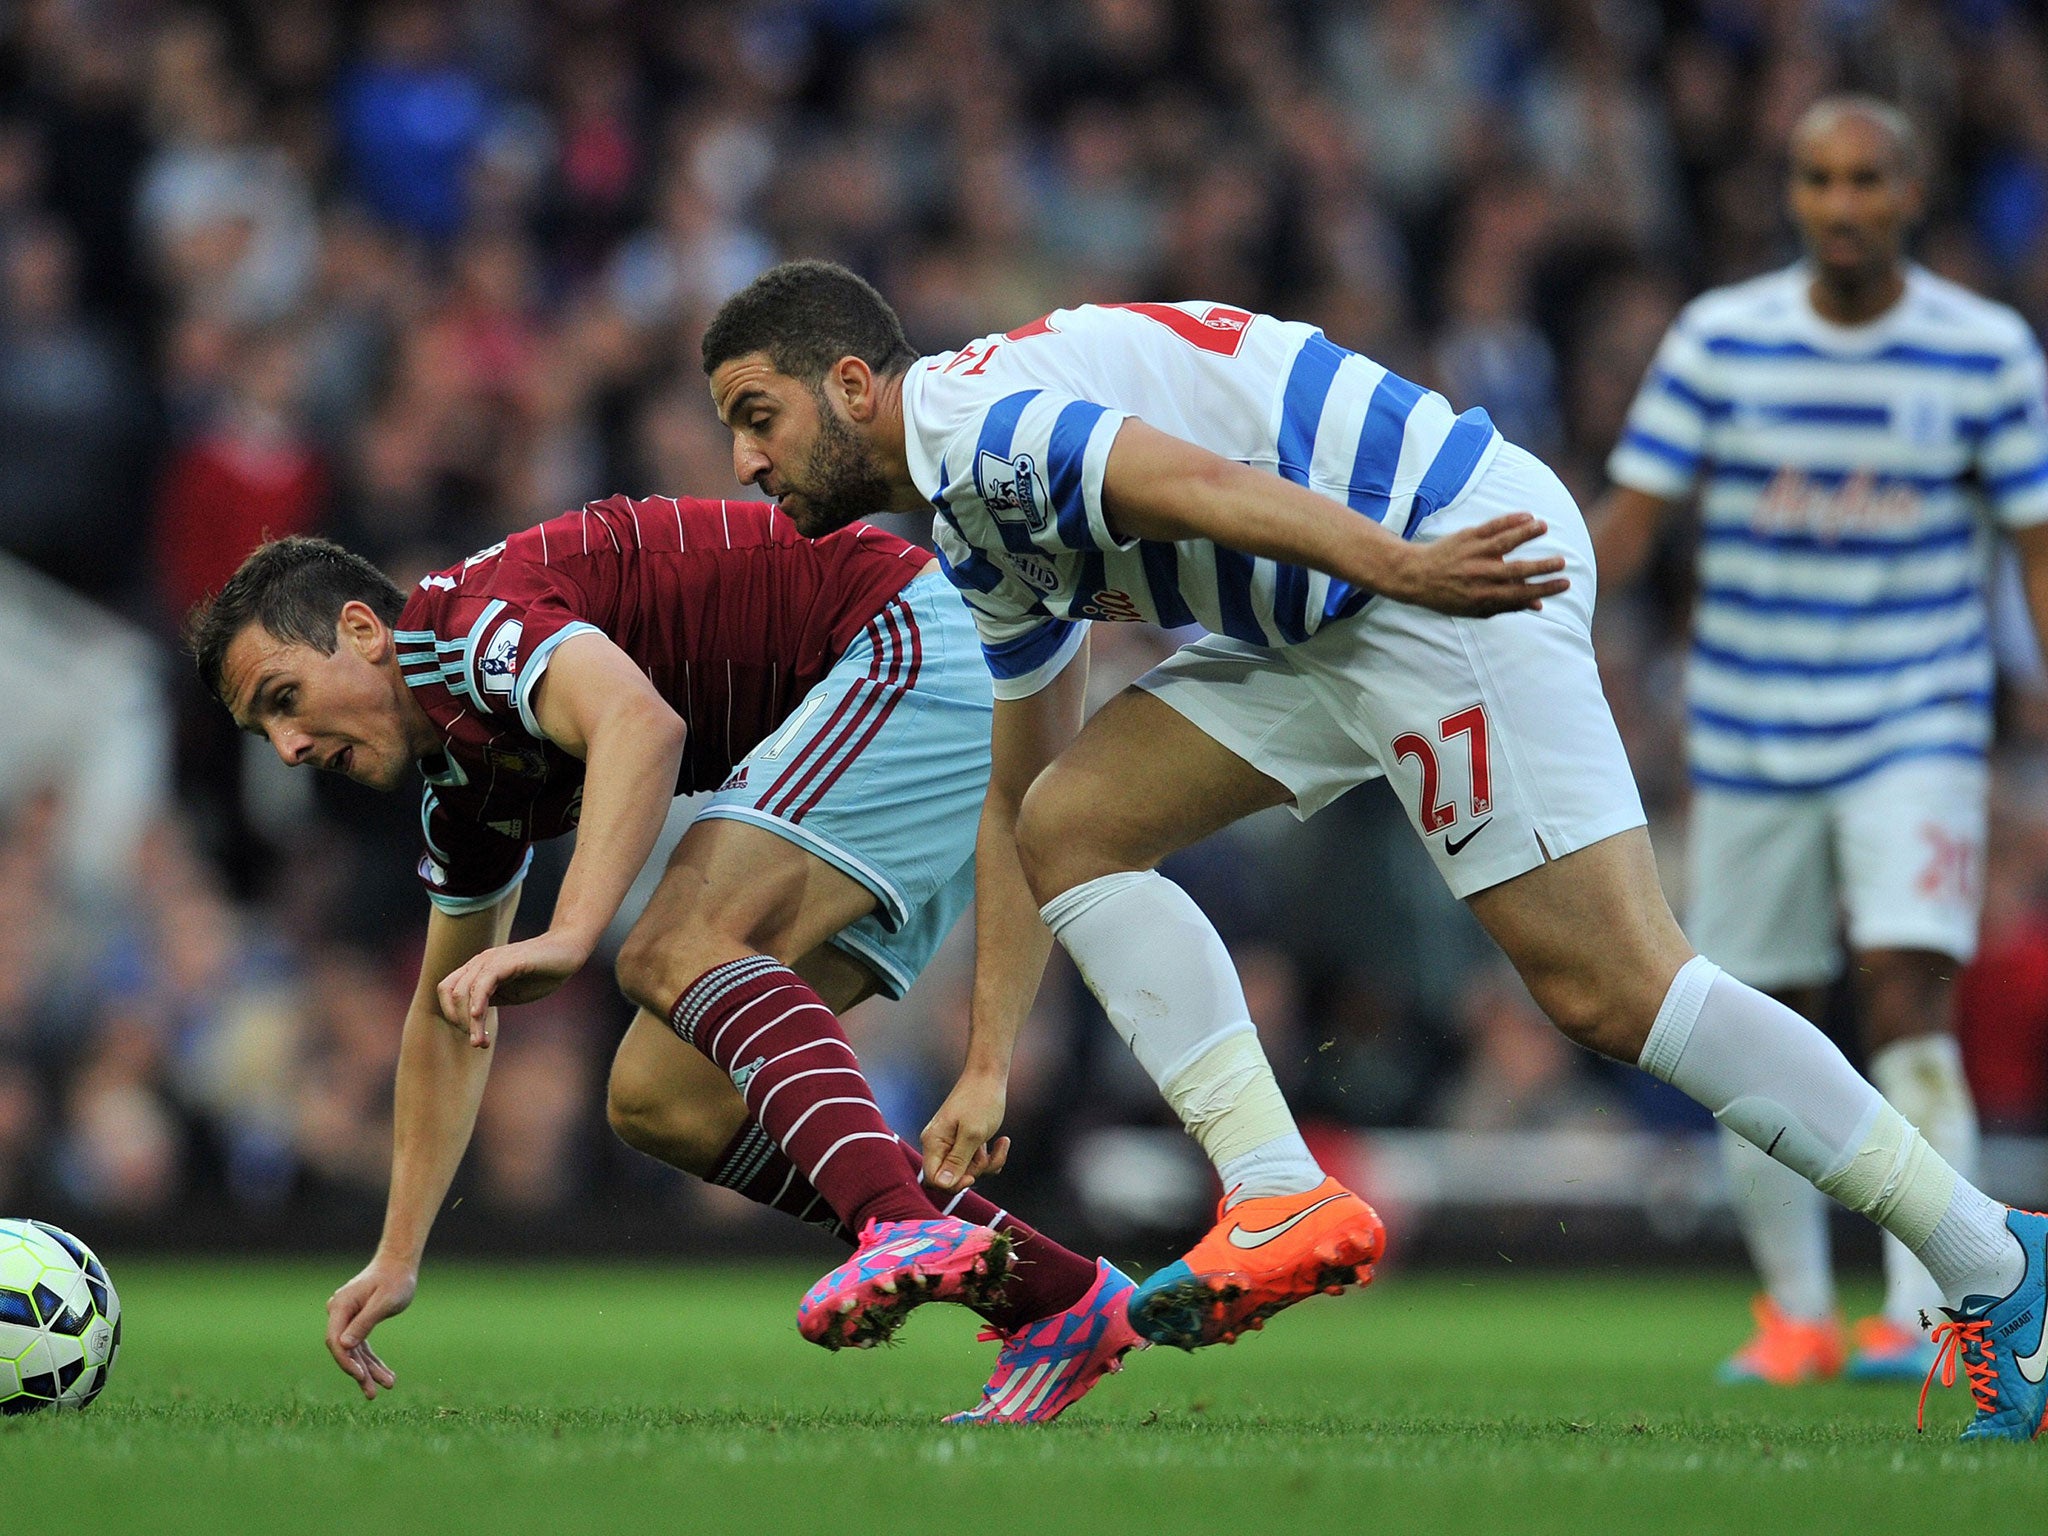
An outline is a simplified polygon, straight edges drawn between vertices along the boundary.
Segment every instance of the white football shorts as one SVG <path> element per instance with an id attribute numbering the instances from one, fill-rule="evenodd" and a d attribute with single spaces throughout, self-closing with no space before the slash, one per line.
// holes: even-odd
<path id="1" fill-rule="evenodd" d="M 1687 931 L 1692 943 L 1739 979 L 1764 990 L 1823 985 L 1841 972 L 1843 928 L 1851 949 L 1925 949 L 1966 961 L 1976 953 L 1986 835 L 1987 770 L 1982 760 L 1950 757 L 1904 759 L 1834 790 L 1777 794 L 1696 789 L 1689 834 Z"/>
<path id="2" fill-rule="evenodd" d="M 1595 588 L 1593 552 L 1583 519 L 1565 486 L 1536 457 L 1505 443 L 1467 492 L 1423 522 L 1415 540 L 1424 543 L 1511 512 L 1533 511 L 1549 529 L 1515 553 L 1520 559 L 1562 554 L 1573 587 L 1536 611 L 1465 620 L 1382 599 L 1296 645 L 1269 649 L 1214 635 L 1190 643 L 1137 682 L 1216 741 L 1292 791 L 1295 814 L 1304 820 L 1354 785 L 1388 775 L 1453 895 L 1462 898 L 1645 822 L 1631 770 L 1602 691 L 1590 637 Z"/>

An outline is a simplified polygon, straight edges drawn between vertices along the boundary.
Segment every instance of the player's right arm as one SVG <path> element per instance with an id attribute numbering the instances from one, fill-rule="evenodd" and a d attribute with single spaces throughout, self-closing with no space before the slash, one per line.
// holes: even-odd
<path id="1" fill-rule="evenodd" d="M 367 1340 L 374 1326 L 410 1305 L 429 1231 L 470 1141 L 490 1066 L 490 1053 L 472 1048 L 467 1030 L 444 1018 L 438 1000 L 439 982 L 474 957 L 505 940 L 520 896 L 517 887 L 494 906 L 459 915 L 432 908 L 419 978 L 405 1020 L 396 1076 L 393 1163 L 383 1235 L 370 1263 L 329 1298 L 326 1344 L 338 1365 L 357 1382 L 367 1399 L 395 1385 L 395 1375 L 371 1348 Z M 486 1038 L 495 1038 L 495 1009 L 485 1017 Z"/>
<path id="2" fill-rule="evenodd" d="M 1629 585 L 1642 573 L 1664 519 L 1675 503 L 1672 499 L 1628 486 L 1615 485 L 1587 517 L 1595 551 L 1597 573 L 1603 591 L 1614 592 Z"/>
<path id="3" fill-rule="evenodd" d="M 1023 873 L 1015 831 L 1024 796 L 1041 771 L 1078 735 L 1085 708 L 1088 669 L 1085 639 L 1082 648 L 1042 689 L 1019 698 L 998 698 L 994 706 L 991 778 L 980 821 L 976 847 L 976 959 L 969 1039 L 961 1077 L 922 1134 L 926 1176 L 942 1188 L 955 1188 L 1001 1166 L 1007 1143 L 996 1139 L 1005 1114 L 1008 1076 L 1017 1036 L 1035 1000 L 1053 940 Z"/>

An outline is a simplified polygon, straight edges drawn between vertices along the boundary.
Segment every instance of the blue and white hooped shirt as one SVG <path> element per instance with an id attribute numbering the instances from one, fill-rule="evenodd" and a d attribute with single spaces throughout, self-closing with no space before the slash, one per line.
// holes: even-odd
<path id="1" fill-rule="evenodd" d="M 1981 756 L 1990 741 L 1993 668 L 1986 593 L 1996 532 L 2048 521 L 2048 408 L 2041 348 L 2020 315 L 1916 268 L 1899 303 L 1872 324 L 1848 329 L 1822 320 L 1808 300 L 1811 273 L 1803 264 L 1700 296 L 1670 328 L 1607 466 L 1615 483 L 1670 500 L 1702 488 L 1699 585 L 1689 677 L 1689 752 L 1696 783 L 1741 792 L 1826 790 L 1905 758 Z"/>
<path id="2" fill-rule="evenodd" d="M 1290 645 L 1359 610 L 1374 595 L 1319 572 L 1193 540 L 1170 543 L 1116 538 L 1100 503 L 1104 468 L 1121 422 L 1135 415 L 1160 431 L 1325 494 L 1404 537 L 1470 488 L 1502 441 L 1483 410 L 1455 413 L 1446 400 L 1331 342 L 1313 327 L 1212 303 L 1082 305 L 913 364 L 903 390 L 909 470 L 939 515 L 934 535 L 947 572 L 975 615 L 999 699 L 1024 697 L 1046 686 L 1078 651 L 1089 620 L 1145 621 L 1172 628 L 1193 625 L 1260 646 Z"/>

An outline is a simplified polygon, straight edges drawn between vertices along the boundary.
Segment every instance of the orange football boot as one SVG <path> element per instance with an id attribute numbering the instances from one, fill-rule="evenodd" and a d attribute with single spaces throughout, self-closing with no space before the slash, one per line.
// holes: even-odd
<path id="1" fill-rule="evenodd" d="M 1149 1341 L 1189 1349 L 1230 1342 L 1285 1308 L 1319 1292 L 1337 1294 L 1348 1284 L 1367 1284 L 1385 1248 L 1385 1229 L 1373 1208 L 1331 1177 L 1310 1191 L 1282 1196 L 1251 1198 L 1219 1210 L 1217 1224 L 1186 1256 L 1149 1277 L 1134 1294 L 1128 1311 L 1132 1326 Z"/>
<path id="2" fill-rule="evenodd" d="M 1848 1353 L 1841 1319 L 1833 1316 L 1819 1321 L 1794 1318 L 1781 1311 L 1767 1295 L 1758 1295 L 1751 1305 L 1758 1332 L 1719 1368 L 1718 1379 L 1727 1384 L 1765 1384 L 1786 1387 L 1834 1378 L 1841 1373 Z"/>

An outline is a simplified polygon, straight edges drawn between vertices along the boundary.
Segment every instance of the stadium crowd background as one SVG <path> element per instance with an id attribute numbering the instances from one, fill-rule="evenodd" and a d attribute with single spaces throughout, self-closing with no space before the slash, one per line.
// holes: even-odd
<path id="1" fill-rule="evenodd" d="M 718 299 L 785 255 L 836 257 L 876 280 L 926 351 L 1084 299 L 1209 297 L 1296 317 L 1493 417 L 1592 504 L 1627 404 L 1664 325 L 1691 294 L 1788 260 L 1781 150 L 1794 117 L 1825 90 L 1861 86 L 1901 100 L 1925 129 L 1934 196 L 1920 259 L 2048 325 L 2048 35 L 2041 5 L 1991 0 L 1306 0 L 678 3 L 673 0 L 393 0 L 365 7 L 295 0 L 193 7 L 139 0 L 20 0 L 0 13 L 0 1204 L 163 1233 L 212 1213 L 245 1234 L 352 1232 L 375 1220 L 388 1161 L 390 1076 L 423 924 L 415 802 L 286 771 L 204 699 L 173 647 L 179 617 L 265 533 L 328 532 L 409 581 L 558 510 L 607 493 L 740 494 L 694 358 L 698 331 Z M 1276 812 L 1170 865 L 1231 938 L 1281 1078 L 1320 1138 L 1363 1127 L 1697 1129 L 1687 1105 L 1576 1052 L 1550 1031 L 1436 876 L 1381 785 L 1300 826 Z M 489 1219 L 626 1210 L 631 1230 L 755 1232 L 747 1217 L 619 1147 L 603 1127 L 601 1080 L 626 1012 L 600 963 L 549 1002 L 509 1015 L 464 1192 Z M 1965 1053 L 1989 1129 L 2048 1131 L 2048 707 L 2024 628 L 2011 613 L 1984 953 L 1961 987 Z M 1088 1206 L 1090 1148 L 1165 1111 L 1057 959 L 1011 1095 L 1018 1177 L 1040 1212 Z M 1602 663 L 1669 868 L 1683 857 L 1682 665 L 1688 549 L 1676 536 L 1643 589 L 1603 601 Z M 958 1062 L 968 977 L 963 933 L 908 1002 L 856 1014 L 856 1035 L 894 1121 L 914 1134 Z M 1107 692 L 1172 643 L 1128 626 L 1097 626 L 1097 680 Z M 525 921 L 549 908 L 560 849 L 536 865 Z"/>

